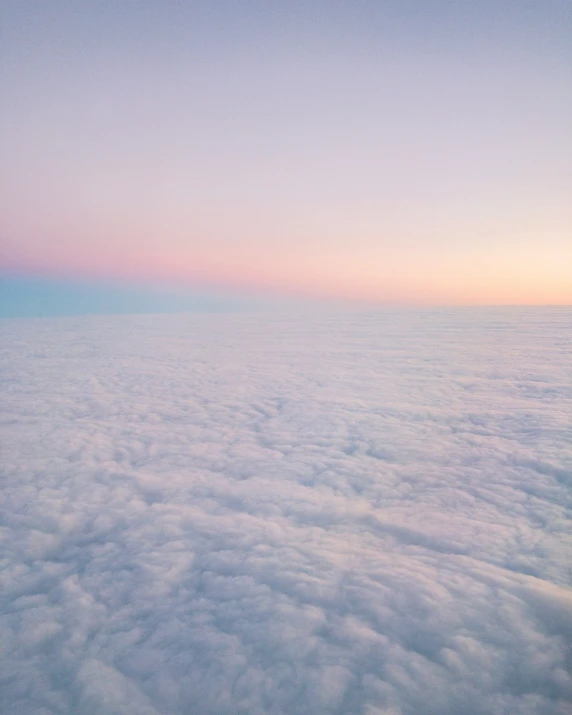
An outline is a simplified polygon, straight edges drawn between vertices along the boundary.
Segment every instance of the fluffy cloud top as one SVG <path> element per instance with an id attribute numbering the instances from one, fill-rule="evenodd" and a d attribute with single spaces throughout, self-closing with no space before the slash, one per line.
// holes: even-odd
<path id="1" fill-rule="evenodd" d="M 314 316 L 146 316 L 5 321 L 2 326 L 2 404 L 3 462 L 0 645 L 0 712 L 4 715 L 281 715 L 563 715 L 570 712 L 572 619 L 570 509 L 572 478 L 571 312 L 565 309 L 495 310 Z"/>

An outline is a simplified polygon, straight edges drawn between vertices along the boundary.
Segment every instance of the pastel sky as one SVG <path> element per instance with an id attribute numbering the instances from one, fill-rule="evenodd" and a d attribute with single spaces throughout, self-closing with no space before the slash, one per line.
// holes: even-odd
<path id="1" fill-rule="evenodd" d="M 572 304 L 572 6 L 569 0 L 433 1 L 412 0 L 187 2 L 139 0 L 3 0 L 2 5 L 2 269 L 4 274 L 62 280 L 119 281 L 309 297 L 331 297 L 406 304 Z"/>

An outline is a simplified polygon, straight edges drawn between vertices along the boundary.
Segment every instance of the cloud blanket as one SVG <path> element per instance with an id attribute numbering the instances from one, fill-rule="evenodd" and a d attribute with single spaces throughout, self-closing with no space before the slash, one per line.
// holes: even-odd
<path id="1" fill-rule="evenodd" d="M 465 309 L 316 315 L 125 316 L 3 321 L 2 399 L 3 468 L 0 593 L 0 713 L 22 715 L 564 715 L 570 712 L 572 618 L 570 510 L 572 478 L 571 311 L 566 309 Z"/>

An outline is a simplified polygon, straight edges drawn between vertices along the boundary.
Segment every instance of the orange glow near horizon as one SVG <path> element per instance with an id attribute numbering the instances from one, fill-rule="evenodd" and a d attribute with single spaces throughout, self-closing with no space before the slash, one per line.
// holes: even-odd
<path id="1" fill-rule="evenodd" d="M 67 255 L 38 251 L 34 257 L 22 256 L 4 262 L 4 269 L 64 278 L 136 282 L 166 286 L 176 290 L 201 287 L 296 298 L 346 300 L 350 302 L 413 305 L 572 305 L 572 250 L 556 256 L 547 255 L 540 261 L 533 251 L 522 251 L 517 261 L 507 255 L 495 255 L 493 261 L 483 254 L 465 257 L 427 254 L 411 259 L 403 252 L 372 256 L 357 256 L 340 252 L 321 255 L 297 254 L 283 252 L 251 254 L 227 251 L 224 257 L 204 253 L 193 256 L 190 251 L 160 250 L 156 247 L 133 254 L 103 246 L 95 252 L 91 243 L 91 250 Z"/>

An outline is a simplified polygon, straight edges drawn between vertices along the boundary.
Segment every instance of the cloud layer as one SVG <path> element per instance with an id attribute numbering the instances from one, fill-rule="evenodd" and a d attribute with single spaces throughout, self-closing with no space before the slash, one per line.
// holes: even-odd
<path id="1" fill-rule="evenodd" d="M 570 310 L 490 309 L 307 316 L 145 316 L 4 321 L 2 328 L 3 459 L 0 696 L 1 714 L 172 715 L 294 713 L 298 715 L 563 715 L 570 711 L 572 618 L 570 510 L 572 389 L 568 362 L 572 346 Z"/>

